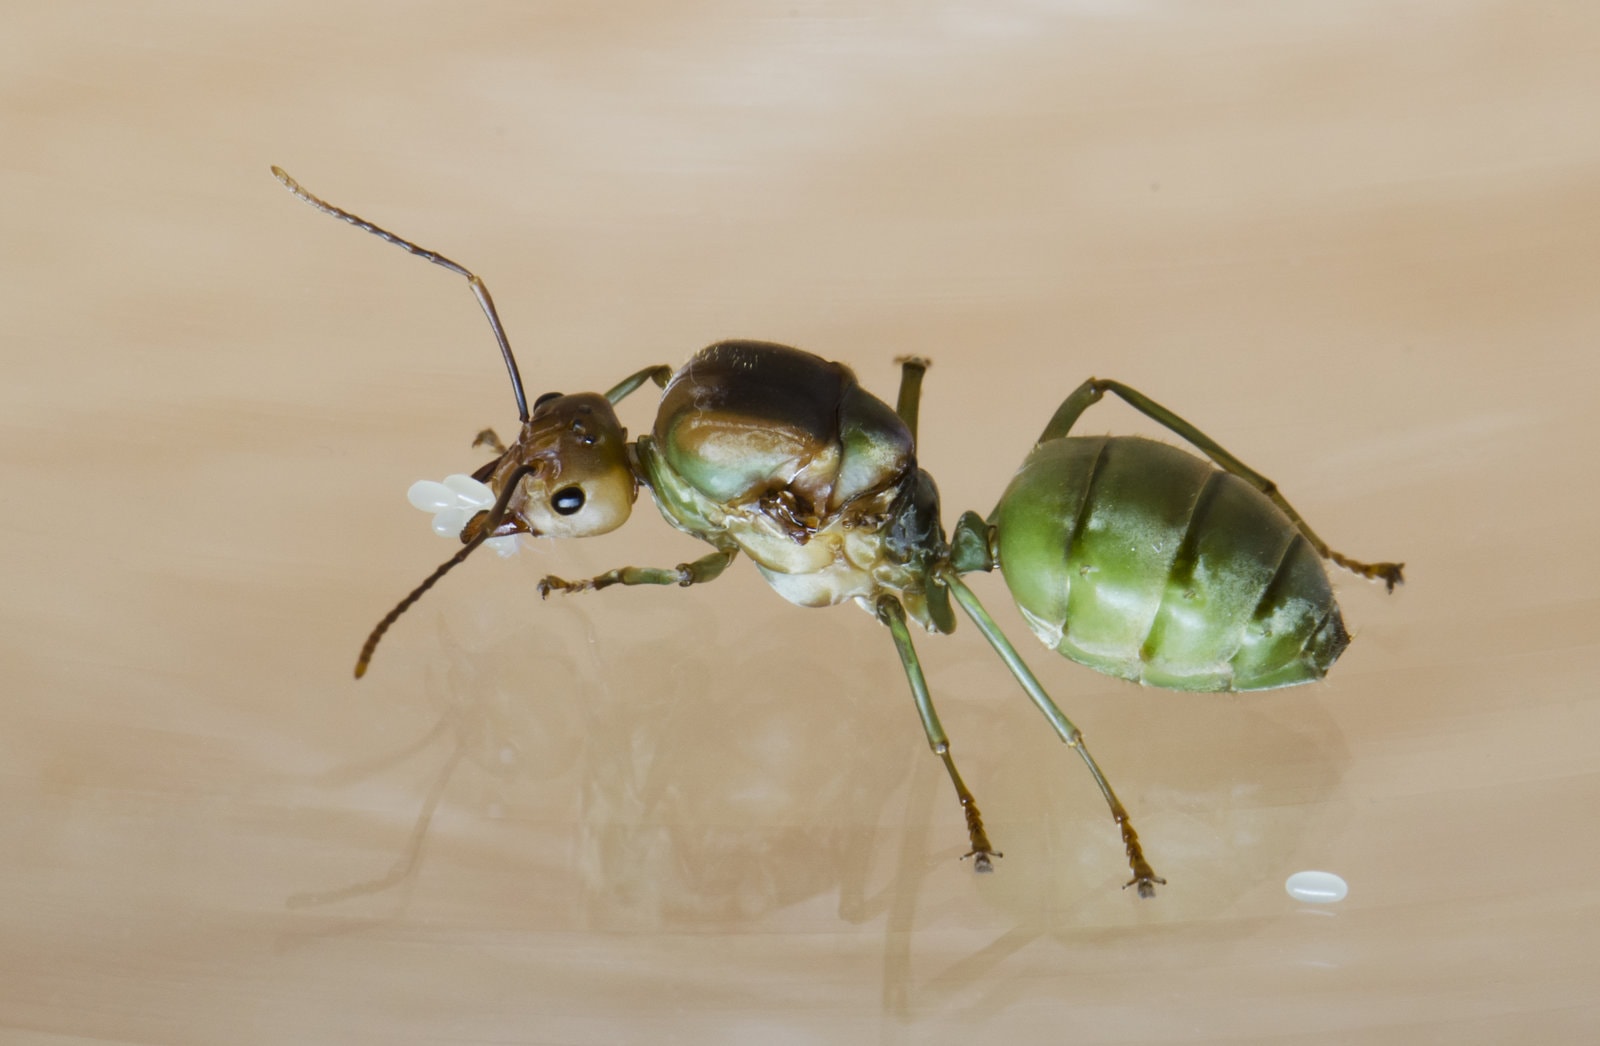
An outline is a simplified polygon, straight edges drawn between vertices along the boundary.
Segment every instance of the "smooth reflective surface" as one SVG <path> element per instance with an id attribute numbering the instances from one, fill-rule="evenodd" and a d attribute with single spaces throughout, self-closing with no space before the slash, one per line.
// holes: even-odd
<path id="1" fill-rule="evenodd" d="M 1600 16 L 1576 4 L 1479 3 L 1400 11 L 1391 5 L 812 4 L 136 7 L 45 6 L 11 20 L 0 125 L 4 134 L 3 555 L 0 732 L 0 1038 L 18 1042 L 906 1042 L 1579 1042 L 1595 1022 L 1600 600 L 1597 441 L 1600 237 Z M 971 629 L 918 641 L 945 727 L 1003 861 L 983 878 L 964 865 L 962 817 L 924 740 L 888 633 L 860 611 L 790 608 L 743 562 L 705 589 L 611 591 L 540 603 L 535 581 L 700 555 L 644 504 L 619 532 L 510 558 L 474 556 L 395 626 L 360 684 L 349 673 L 366 630 L 450 551 L 405 499 L 411 482 L 476 469 L 473 434 L 516 417 L 494 341 L 463 280 L 306 209 L 270 177 L 274 162 L 328 199 L 467 264 L 489 281 L 533 395 L 599 389 L 724 337 L 772 338 L 843 360 L 892 401 L 898 354 L 928 355 L 920 448 L 947 508 L 988 510 L 1059 401 L 1089 374 L 1123 380 L 1176 410 L 1270 477 L 1333 546 L 1358 558 L 1407 560 L 1403 590 L 1336 578 L 1353 643 L 1325 685 L 1239 697 L 1146 692 L 1076 667 L 1035 645 L 996 576 L 972 584 L 1092 742 L 1168 887 L 1139 902 L 1094 786 Z M 1358 888 L 1334 907 L 1296 904 L 1283 882 L 1302 868 L 1334 868 Z M 1090 412 L 1085 431 L 1154 432 L 1120 404 Z M 636 434 L 652 417 L 643 389 L 620 412 Z"/>

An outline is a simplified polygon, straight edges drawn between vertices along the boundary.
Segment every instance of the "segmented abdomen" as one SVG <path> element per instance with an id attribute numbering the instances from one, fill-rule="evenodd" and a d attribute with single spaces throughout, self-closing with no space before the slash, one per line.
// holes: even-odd
<path id="1" fill-rule="evenodd" d="M 1202 691 L 1267 689 L 1321 679 L 1349 642 L 1321 560 L 1287 517 L 1253 486 L 1176 447 L 1136 437 L 1069 437 L 1037 445 L 1004 493 L 989 522 L 996 527 L 996 554 L 1008 585 L 1038 638 L 1066 657 L 1111 675 L 1165 688 Z"/>

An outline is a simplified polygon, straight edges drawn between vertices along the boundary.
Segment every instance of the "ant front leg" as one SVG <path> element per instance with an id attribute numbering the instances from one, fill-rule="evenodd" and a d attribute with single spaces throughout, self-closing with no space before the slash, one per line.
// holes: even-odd
<path id="1" fill-rule="evenodd" d="M 737 555 L 737 549 L 716 551 L 689 563 L 681 564 L 674 568 L 656 568 L 625 566 L 590 578 L 571 581 L 548 575 L 537 584 L 541 598 L 547 598 L 552 591 L 571 593 L 602 589 L 615 585 L 674 585 L 685 587 L 713 580 L 721 574 Z"/>
<path id="2" fill-rule="evenodd" d="M 1268 497 L 1278 509 L 1284 513 L 1320 556 L 1366 578 L 1382 580 L 1390 592 L 1403 581 L 1403 563 L 1386 562 L 1368 563 L 1352 559 L 1332 549 L 1310 527 L 1279 491 L 1276 483 L 1252 469 L 1191 423 L 1137 390 L 1116 381 L 1089 378 L 1061 404 L 1037 442 L 1063 438 L 1087 408 L 1100 400 L 1107 391 L 1112 392 L 1132 407 L 1189 442 L 1225 471 L 1246 481 Z"/>

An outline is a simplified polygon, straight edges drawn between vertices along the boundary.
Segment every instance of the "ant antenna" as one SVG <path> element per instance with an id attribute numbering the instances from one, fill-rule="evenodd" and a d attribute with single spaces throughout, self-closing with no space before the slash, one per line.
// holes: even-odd
<path id="1" fill-rule="evenodd" d="M 521 465 L 511 473 L 506 483 L 476 534 L 453 556 L 438 567 L 421 583 L 403 598 L 372 630 L 362 646 L 353 674 L 358 679 L 363 677 L 379 642 L 391 625 L 443 576 L 462 562 L 492 534 L 504 520 L 510 500 L 525 476 L 539 470 L 540 464 Z"/>
<path id="2" fill-rule="evenodd" d="M 497 341 L 510 377 L 520 420 L 525 423 L 529 420 L 529 413 L 517 364 L 487 286 L 478 276 L 459 264 L 433 251 L 426 249 L 336 206 L 330 204 L 310 193 L 282 169 L 273 164 L 271 169 L 275 177 L 295 196 L 317 210 L 355 226 L 424 259 L 465 277 L 487 318 Z"/>

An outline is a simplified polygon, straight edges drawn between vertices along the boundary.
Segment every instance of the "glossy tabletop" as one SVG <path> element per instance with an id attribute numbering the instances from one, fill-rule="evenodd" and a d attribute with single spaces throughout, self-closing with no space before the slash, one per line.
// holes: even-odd
<path id="1" fill-rule="evenodd" d="M 1600 979 L 1600 637 L 1600 8 L 1566 2 L 1143 3 L 500 3 L 40 4 L 8 14 L 0 95 L 0 487 L 9 506 L 0 535 L 0 1040 L 10 1043 L 1560 1043 L 1592 1041 Z M 962 816 L 920 729 L 889 633 L 854 607 L 806 611 L 781 602 L 746 562 L 705 588 L 617 590 L 540 602 L 538 578 L 686 561 L 703 551 L 641 501 L 629 526 L 603 538 L 469 560 L 397 623 L 359 684 L 350 669 L 368 627 L 452 550 L 404 500 L 408 484 L 478 467 L 473 433 L 516 423 L 503 368 L 465 281 L 309 210 L 271 179 L 274 162 L 318 193 L 474 268 L 493 289 L 532 394 L 596 389 L 729 336 L 789 342 L 841 361 L 892 400 L 899 354 L 930 356 L 919 447 L 947 508 L 988 510 L 1059 401 L 1089 375 L 1120 379 L 1177 410 L 1270 478 L 1335 549 L 1408 564 L 1401 591 L 1335 576 L 1354 642 L 1325 684 L 1236 697 L 1144 691 L 1071 664 L 1033 643 L 997 575 L 972 582 L 1106 766 L 1168 887 L 1139 901 L 1097 790 L 971 627 L 917 640 L 941 714 L 1003 859 L 988 877 L 963 864 Z M 1331 906 L 1294 901 L 1283 884 L 1304 869 L 1337 873 L 1350 894 Z M 1107 402 L 1084 418 L 1085 432 L 1158 433 L 1129 408 Z M 635 433 L 653 417 L 648 389 L 621 407 Z"/>

